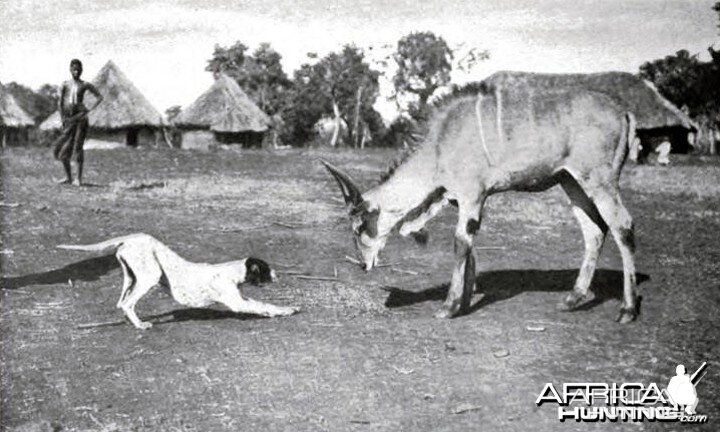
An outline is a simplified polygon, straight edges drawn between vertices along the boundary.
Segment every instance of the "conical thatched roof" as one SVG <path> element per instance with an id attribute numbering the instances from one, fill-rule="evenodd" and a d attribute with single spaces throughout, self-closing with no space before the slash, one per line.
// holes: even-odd
<path id="1" fill-rule="evenodd" d="M 137 126 L 162 126 L 162 116 L 112 61 L 108 61 L 101 69 L 92 82 L 104 98 L 102 103 L 94 110 L 90 112 L 88 118 L 90 127 L 101 129 L 120 129 Z M 56 111 L 40 125 L 40 129 L 48 129 L 61 128 L 60 113 Z M 95 102 L 95 97 L 88 92 L 85 96 L 85 105 L 89 106 Z"/>
<path id="2" fill-rule="evenodd" d="M 242 132 L 246 131 L 261 132 L 266 131 L 270 124 L 270 119 L 247 95 L 233 79 L 223 74 L 219 74 L 212 86 L 193 103 L 182 111 L 175 121 L 178 126 L 185 128 L 208 128 L 215 132 Z"/>
<path id="3" fill-rule="evenodd" d="M 503 88 L 520 91 L 524 88 L 528 90 L 539 91 L 561 88 L 575 87 L 604 93 L 612 98 L 625 109 L 632 112 L 636 116 L 638 129 L 650 129 L 677 126 L 696 131 L 697 127 L 688 116 L 661 95 L 652 84 L 629 73 L 621 72 L 610 72 L 587 74 L 546 74 L 523 72 L 500 71 L 483 80 L 487 85 L 499 85 Z"/>
<path id="4" fill-rule="evenodd" d="M 5 89 L 0 84 L 0 126 L 13 127 L 26 127 L 35 125 L 35 123 L 31 116 L 22 109 L 10 92 Z"/>

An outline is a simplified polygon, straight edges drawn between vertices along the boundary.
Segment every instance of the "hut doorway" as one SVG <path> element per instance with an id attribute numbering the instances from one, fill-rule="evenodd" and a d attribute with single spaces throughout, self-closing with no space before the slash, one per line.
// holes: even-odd
<path id="1" fill-rule="evenodd" d="M 131 128 L 127 130 L 126 140 L 126 144 L 129 146 L 133 147 L 137 147 L 138 143 L 138 129 L 136 128 Z"/>

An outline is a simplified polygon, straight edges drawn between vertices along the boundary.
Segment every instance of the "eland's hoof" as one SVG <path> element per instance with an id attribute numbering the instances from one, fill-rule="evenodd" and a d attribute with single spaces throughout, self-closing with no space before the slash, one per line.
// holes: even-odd
<path id="1" fill-rule="evenodd" d="M 585 295 L 580 294 L 573 290 L 566 298 L 557 305 L 558 310 L 563 311 L 572 311 L 590 302 L 595 299 L 595 295 L 592 291 L 588 291 Z"/>
<path id="2" fill-rule="evenodd" d="M 621 308 L 618 316 L 616 319 L 617 322 L 621 324 L 626 324 L 632 322 L 636 320 L 638 315 L 639 315 L 637 307 L 627 308 Z"/>
<path id="3" fill-rule="evenodd" d="M 453 312 L 450 308 L 443 307 L 437 311 L 434 315 L 435 318 L 442 319 L 447 319 L 455 317 L 458 313 L 457 311 Z"/>

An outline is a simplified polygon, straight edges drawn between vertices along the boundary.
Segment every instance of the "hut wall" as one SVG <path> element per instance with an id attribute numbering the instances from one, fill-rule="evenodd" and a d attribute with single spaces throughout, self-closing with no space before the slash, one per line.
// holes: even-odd
<path id="1" fill-rule="evenodd" d="M 667 128 L 662 128 L 639 130 L 637 132 L 643 147 L 642 153 L 645 155 L 655 150 L 656 147 L 664 141 L 668 141 L 671 143 L 672 153 L 687 154 L 693 150 L 693 145 L 689 139 L 689 131 L 682 127 L 669 127 Z"/>
<path id="2" fill-rule="evenodd" d="M 223 144 L 238 144 L 244 148 L 261 148 L 265 133 L 250 132 L 225 133 L 215 132 L 215 137 L 216 141 Z"/>
<path id="3" fill-rule="evenodd" d="M 0 144 L 2 147 L 17 146 L 23 146 L 28 144 L 30 137 L 30 128 L 26 127 L 0 127 Z"/>
<path id="4" fill-rule="evenodd" d="M 151 128 L 141 128 L 138 134 L 138 144 L 143 145 L 147 145 L 154 146 L 156 143 L 156 135 L 155 131 Z"/>
<path id="5" fill-rule="evenodd" d="M 87 148 L 98 147 L 102 147 L 122 145 L 126 145 L 127 134 L 126 130 L 113 130 L 95 129 L 91 128 L 88 132 L 86 142 Z"/>
<path id="6" fill-rule="evenodd" d="M 183 130 L 181 147 L 188 149 L 207 149 L 218 144 L 212 131 L 206 130 L 189 130 L 184 132 Z"/>

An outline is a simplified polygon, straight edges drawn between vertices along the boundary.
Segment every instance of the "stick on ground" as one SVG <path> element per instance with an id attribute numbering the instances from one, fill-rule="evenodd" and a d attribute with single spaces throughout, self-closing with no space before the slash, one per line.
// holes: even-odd
<path id="1" fill-rule="evenodd" d="M 340 280 L 334 277 L 321 276 L 301 275 L 294 275 L 294 277 L 298 279 L 315 280 L 330 281 L 334 281 L 338 282 Z"/>
<path id="2" fill-rule="evenodd" d="M 105 322 L 89 323 L 84 324 L 80 324 L 75 327 L 78 329 L 88 329 L 102 327 L 114 326 L 121 325 L 125 323 L 124 321 L 109 321 Z"/>

